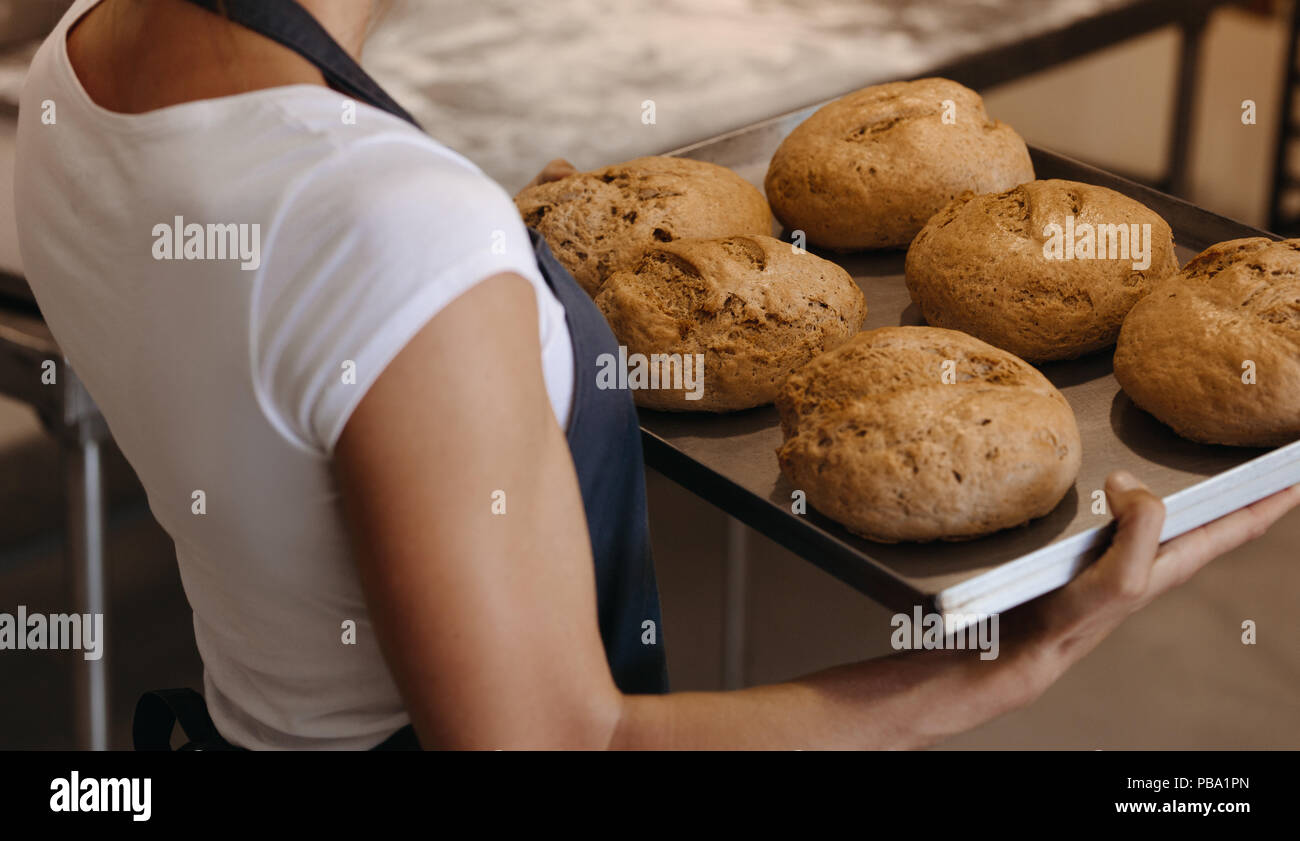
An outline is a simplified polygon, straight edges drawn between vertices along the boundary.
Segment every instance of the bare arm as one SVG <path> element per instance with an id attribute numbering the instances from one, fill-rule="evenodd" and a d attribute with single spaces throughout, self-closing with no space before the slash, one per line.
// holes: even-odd
<path id="1" fill-rule="evenodd" d="M 1003 617 L 1002 628 L 1007 632 L 999 659 L 983 662 L 971 651 L 932 651 L 902 654 L 837 668 L 788 683 L 728 693 L 691 693 L 664 698 L 630 697 L 614 745 L 622 747 L 687 746 L 853 747 L 902 748 L 925 746 L 972 728 L 1034 700 L 1065 671 L 1094 648 L 1129 615 L 1184 581 L 1215 557 L 1263 534 L 1271 524 L 1300 503 L 1298 485 L 1160 546 L 1157 542 L 1164 520 L 1163 503 L 1142 486 L 1126 487 L 1124 475 L 1112 474 L 1106 490 L 1119 527 L 1109 551 L 1068 585 Z"/>
<path id="2" fill-rule="evenodd" d="M 606 664 L 596 618 L 594 570 L 576 474 L 545 390 L 541 369 L 534 294 L 528 281 L 513 274 L 484 280 L 433 319 L 388 366 L 353 413 L 336 446 L 335 460 L 346 512 L 355 535 L 362 582 L 384 653 L 404 696 L 422 744 L 432 746 L 604 746 L 618 716 L 620 698 Z M 505 491 L 506 514 L 492 513 L 493 491 Z"/>
<path id="3" fill-rule="evenodd" d="M 1006 617 L 1001 657 L 983 662 L 970 652 L 907 654 L 841 667 L 787 683 L 728 692 L 623 697 L 612 682 L 597 629 L 594 577 L 582 505 L 565 439 L 551 411 L 540 370 L 535 302 L 527 280 L 504 274 L 481 283 L 429 323 L 379 378 L 351 418 L 336 448 L 336 464 L 363 584 L 383 649 L 425 747 L 689 748 L 694 747 L 908 747 L 932 743 L 1029 702 L 1137 608 L 1181 582 L 1214 557 L 1254 537 L 1300 501 L 1298 486 L 1157 548 L 1164 507 L 1149 491 L 1111 479 L 1107 491 L 1120 528 L 1110 550 L 1070 585 Z M 492 491 L 506 491 L 507 514 L 492 514 Z"/>

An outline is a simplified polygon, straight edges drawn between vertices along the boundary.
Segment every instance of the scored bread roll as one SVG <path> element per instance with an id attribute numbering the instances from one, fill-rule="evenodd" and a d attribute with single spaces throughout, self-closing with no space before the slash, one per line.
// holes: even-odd
<path id="1" fill-rule="evenodd" d="M 1012 128 L 987 116 L 981 96 L 954 81 L 938 78 L 873 85 L 823 106 L 785 137 L 770 162 L 764 186 L 775 215 L 788 231 L 802 230 L 811 244 L 839 251 L 905 247 L 933 214 L 966 190 L 980 193 L 1001 191 L 1035 178 L 1026 144 Z"/>
<path id="2" fill-rule="evenodd" d="M 1081 461 L 1081 440 L 1072 409 L 1060 393 L 1033 365 L 961 332 L 930 327 L 891 327 L 862 332 L 840 347 L 819 356 L 790 376 L 776 399 L 785 441 L 777 452 L 781 470 L 795 488 L 805 491 L 808 503 L 858 535 L 880 542 L 970 539 L 1027 522 L 1051 512 L 1075 483 Z"/>
<path id="3" fill-rule="evenodd" d="M 1155 282 L 1179 270 L 1170 227 L 1159 215 L 1135 200 L 1107 188 L 1065 180 L 1032 181 L 1000 193 L 962 196 L 933 216 L 908 249 L 905 272 L 907 288 L 928 324 L 963 331 L 1032 362 L 1070 359 L 1114 345 L 1126 313 L 1151 289 Z"/>
<path id="4" fill-rule="evenodd" d="M 683 383 L 681 388 L 637 389 L 633 394 L 638 405 L 658 410 L 727 412 L 771 403 L 786 376 L 822 351 L 838 346 L 859 330 L 868 311 L 860 288 L 842 267 L 807 252 L 796 253 L 791 245 L 767 236 L 739 236 L 726 238 L 679 240 L 646 250 L 636 265 L 611 274 L 595 301 L 628 354 L 700 354 L 703 362 L 702 388 L 693 392 Z"/>
<path id="5" fill-rule="evenodd" d="M 634 263 L 647 248 L 683 238 L 704 238 L 746 234 L 771 235 L 772 223 L 768 206 L 760 191 L 731 170 L 708 162 L 652 155 L 526 188 L 514 200 L 526 224 L 540 232 L 561 264 L 565 266 L 588 294 L 594 297 L 609 274 Z"/>
<path id="6" fill-rule="evenodd" d="M 1261 237 L 1227 241 L 1209 247 L 1132 308 L 1121 329 L 1114 359 L 1114 375 L 1133 402 L 1186 438 L 1205 443 L 1243 446 L 1276 446 L 1300 439 L 1300 239 L 1274 241 Z"/>

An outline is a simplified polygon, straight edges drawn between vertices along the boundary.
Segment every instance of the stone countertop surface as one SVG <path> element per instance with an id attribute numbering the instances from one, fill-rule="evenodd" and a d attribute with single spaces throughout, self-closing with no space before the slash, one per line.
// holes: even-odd
<path id="1" fill-rule="evenodd" d="M 470 158 L 511 191 L 518 189 L 551 157 L 566 157 L 583 169 L 676 147 L 820 101 L 866 84 L 919 74 L 958 58 L 1020 41 L 1129 4 L 1135 0 L 629 0 L 551 0 L 533 3 L 517 0 L 396 0 L 373 34 L 364 58 L 365 65 L 440 141 Z M 644 101 L 655 102 L 655 123 L 642 123 Z"/>

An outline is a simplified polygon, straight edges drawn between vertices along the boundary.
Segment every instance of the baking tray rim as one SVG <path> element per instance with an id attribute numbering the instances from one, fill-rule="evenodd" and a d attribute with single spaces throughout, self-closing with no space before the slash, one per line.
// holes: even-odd
<path id="1" fill-rule="evenodd" d="M 649 464 L 660 472 L 881 604 L 901 608 L 905 603 L 918 604 L 944 616 L 945 632 L 955 632 L 984 616 L 1006 610 L 1063 586 L 1104 551 L 1115 525 L 1112 521 L 1057 540 L 930 594 L 896 577 L 876 560 L 812 520 L 801 518 L 802 534 L 775 533 L 765 527 L 764 514 L 774 513 L 783 518 L 792 516 L 770 499 L 760 495 L 681 450 L 652 430 L 641 426 Z M 1191 531 L 1237 509 L 1300 482 L 1300 444 L 1299 440 L 1263 453 L 1165 496 L 1166 518 L 1160 538 L 1163 542 Z M 1277 240 L 1277 235 L 1215 213 L 1187 201 L 1043 147 L 1028 146 L 1037 170 L 1040 160 L 1052 160 L 1109 185 L 1120 184 L 1124 193 L 1141 201 L 1150 196 L 1162 205 L 1178 207 L 1184 216 L 1183 228 L 1199 241 L 1223 241 L 1206 229 L 1234 231 L 1232 238 L 1258 236 Z M 666 156 L 687 156 L 812 113 L 826 103 L 822 101 L 665 152 Z M 671 462 L 688 461 L 695 469 L 676 470 Z M 688 473 L 703 481 L 703 487 L 692 487 Z M 833 557 L 815 553 L 829 549 Z"/>

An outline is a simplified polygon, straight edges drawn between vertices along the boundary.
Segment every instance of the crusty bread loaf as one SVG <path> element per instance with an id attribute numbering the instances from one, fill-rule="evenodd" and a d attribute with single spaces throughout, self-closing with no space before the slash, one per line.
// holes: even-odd
<path id="1" fill-rule="evenodd" d="M 839 345 L 859 330 L 868 310 L 860 288 L 842 267 L 809 253 L 795 253 L 791 245 L 767 236 L 739 236 L 716 239 L 682 239 L 647 250 L 635 266 L 612 273 L 595 299 L 621 344 L 632 354 L 701 354 L 704 365 L 702 397 L 688 400 L 687 389 L 639 389 L 633 393 L 638 406 L 663 410 L 729 412 L 770 403 L 787 375 L 819 353 Z"/>
<path id="2" fill-rule="evenodd" d="M 1002 193 L 960 196 L 933 217 L 911 243 L 906 260 L 906 284 L 929 325 L 961 330 L 1032 362 L 1073 358 L 1114 345 L 1125 316 L 1158 280 L 1176 273 L 1178 266 L 1171 229 L 1159 215 L 1135 200 L 1107 188 L 1064 180 L 1029 181 Z M 1145 257 L 1136 259 L 1132 246 L 1144 243 Z M 1108 259 L 1097 259 L 1103 245 Z M 1078 260 L 1079 252 L 1093 257 Z M 1072 246 L 1071 259 L 1063 259 Z"/>
<path id="3" fill-rule="evenodd" d="M 526 224 L 541 233 L 558 259 L 593 298 L 611 272 L 634 264 L 646 248 L 682 238 L 701 238 L 772 233 L 771 213 L 760 191 L 735 173 L 720 165 L 683 158 L 644 157 L 527 188 L 516 195 L 515 202 Z"/>
<path id="4" fill-rule="evenodd" d="M 1157 287 L 1133 308 L 1122 326 L 1114 359 L 1114 373 L 1122 388 L 1133 401 L 1184 437 L 1200 442 L 1244 446 L 1274 446 L 1300 439 L 1300 238 L 1276 242 L 1265 238 L 1245 238 L 1212 245 Z"/>
<path id="5" fill-rule="evenodd" d="M 947 79 L 933 78 L 873 86 L 854 92 L 819 109 L 784 139 L 772 159 L 764 182 L 769 203 L 786 230 L 803 230 L 811 244 L 835 250 L 849 250 L 905 247 L 933 214 L 966 190 L 980 193 L 1001 191 L 1035 178 L 1025 142 L 1009 126 L 988 117 L 979 94 Z"/>
<path id="6" fill-rule="evenodd" d="M 1044 376 L 1026 362 L 963 333 L 932 327 L 891 327 L 862 332 L 838 348 L 817 357 L 787 379 L 776 400 L 785 441 L 778 454 L 781 469 L 795 488 L 805 491 L 809 504 L 859 535 L 881 542 L 969 539 L 1023 523 L 1052 511 L 1073 485 L 1080 467 L 1081 442 L 1072 408 Z"/>

